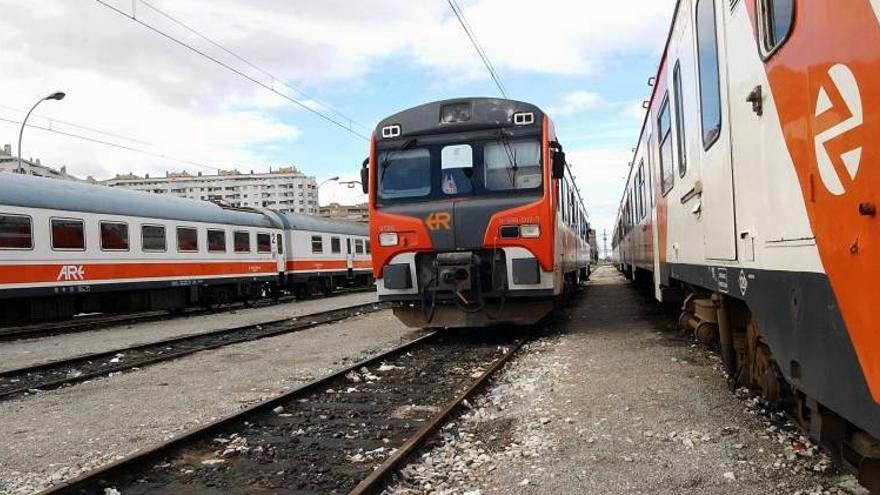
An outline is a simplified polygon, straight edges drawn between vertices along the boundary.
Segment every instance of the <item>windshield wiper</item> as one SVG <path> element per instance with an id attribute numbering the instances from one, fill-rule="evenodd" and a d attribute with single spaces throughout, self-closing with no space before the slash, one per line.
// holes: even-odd
<path id="1" fill-rule="evenodd" d="M 509 138 L 503 130 L 499 128 L 498 142 L 501 143 L 508 158 L 508 177 L 511 183 L 511 189 L 516 189 L 516 184 L 515 184 L 518 167 L 516 149 L 510 146 Z"/>

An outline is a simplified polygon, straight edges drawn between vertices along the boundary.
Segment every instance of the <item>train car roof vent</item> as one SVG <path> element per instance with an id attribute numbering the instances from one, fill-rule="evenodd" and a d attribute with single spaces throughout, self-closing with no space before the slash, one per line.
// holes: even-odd
<path id="1" fill-rule="evenodd" d="M 520 126 L 533 124 L 535 119 L 534 117 L 534 113 L 530 112 L 522 112 L 513 114 L 514 124 Z"/>
<path id="2" fill-rule="evenodd" d="M 382 138 L 393 138 L 401 136 L 401 126 L 397 124 L 383 127 L 381 131 L 382 135 Z"/>

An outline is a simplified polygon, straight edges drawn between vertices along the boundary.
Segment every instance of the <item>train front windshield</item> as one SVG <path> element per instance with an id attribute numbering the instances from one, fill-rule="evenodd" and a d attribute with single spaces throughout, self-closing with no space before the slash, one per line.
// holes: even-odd
<path id="1" fill-rule="evenodd" d="M 507 138 L 494 140 L 424 145 L 418 144 L 378 152 L 378 188 L 379 198 L 383 203 L 499 194 L 507 196 L 514 194 L 541 194 L 543 182 L 541 144 L 538 138 Z"/>

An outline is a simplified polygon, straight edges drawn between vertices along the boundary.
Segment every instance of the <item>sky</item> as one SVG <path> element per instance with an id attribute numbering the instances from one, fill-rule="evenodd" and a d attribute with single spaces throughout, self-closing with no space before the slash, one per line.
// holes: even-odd
<path id="1" fill-rule="evenodd" d="M 211 173 L 217 168 L 262 171 L 292 164 L 320 181 L 333 176 L 356 181 L 369 143 L 344 127 L 366 136 L 379 120 L 398 111 L 430 101 L 467 96 L 500 96 L 446 0 L 9 0 L 0 0 L 0 143 L 17 147 L 18 123 L 36 100 L 59 89 L 67 93 L 65 100 L 42 102 L 29 122 L 58 132 L 27 128 L 22 153 L 55 167 L 66 166 L 69 173 L 103 179 L 122 173 L 161 175 L 170 170 Z M 511 98 L 534 103 L 550 113 L 600 239 L 605 228 L 611 236 L 615 213 L 644 115 L 641 105 L 649 96 L 648 78 L 655 75 L 675 0 L 458 0 L 467 20 L 491 60 Z M 320 189 L 320 202 L 364 202 L 360 189 L 330 183 Z M 307 110 L 318 110 L 343 124 L 338 127 Z M 156 32 L 161 31 L 193 48 L 188 48 Z"/>

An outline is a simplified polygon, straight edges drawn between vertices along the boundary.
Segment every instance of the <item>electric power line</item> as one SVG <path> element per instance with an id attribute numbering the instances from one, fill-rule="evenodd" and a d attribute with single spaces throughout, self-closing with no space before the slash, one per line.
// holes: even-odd
<path id="1" fill-rule="evenodd" d="M 447 0 L 450 7 L 456 16 L 462 28 L 476 51 L 500 92 L 505 99 L 509 99 L 508 95 L 496 71 L 484 49 L 483 49 L 476 36 L 466 19 L 465 15 L 455 0 Z"/>
<path id="2" fill-rule="evenodd" d="M 248 60 L 198 31 L 194 28 L 161 9 L 155 6 L 146 0 L 140 0 L 138 1 L 158 14 L 228 54 L 269 78 L 274 82 L 276 81 L 291 90 L 306 98 L 315 102 L 348 122 L 350 126 L 353 124 L 369 132 L 373 129 L 362 124 L 323 101 L 297 87 L 293 86 L 282 79 L 274 75 L 265 69 Z"/>
<path id="3" fill-rule="evenodd" d="M 37 118 L 45 120 L 48 122 L 48 126 L 51 130 L 53 123 L 55 123 L 112 137 L 151 146 L 156 146 L 155 144 L 136 138 L 134 138 L 96 128 L 94 127 L 86 126 L 38 114 L 33 114 L 30 118 Z M 24 114 L 27 111 L 6 105 L 0 104 L 0 108 Z"/>
<path id="4" fill-rule="evenodd" d="M 221 168 L 214 166 L 186 159 L 179 158 L 163 153 L 149 151 L 134 147 L 99 139 L 59 130 L 28 123 L 26 127 L 33 128 L 82 140 L 143 154 L 155 157 L 187 164 L 213 170 L 221 170 Z M 0 117 L 0 121 L 14 124 L 21 125 L 21 121 Z"/>
<path id="5" fill-rule="evenodd" d="M 271 86 L 220 60 L 156 27 L 141 20 L 107 3 L 103 0 L 94 0 L 98 3 L 122 16 L 127 18 L 137 23 L 163 37 L 203 57 L 228 70 L 274 93 L 325 120 L 364 140 L 369 140 L 369 137 L 355 130 L 336 119 L 320 111 L 313 108 L 301 101 L 277 90 Z"/>

